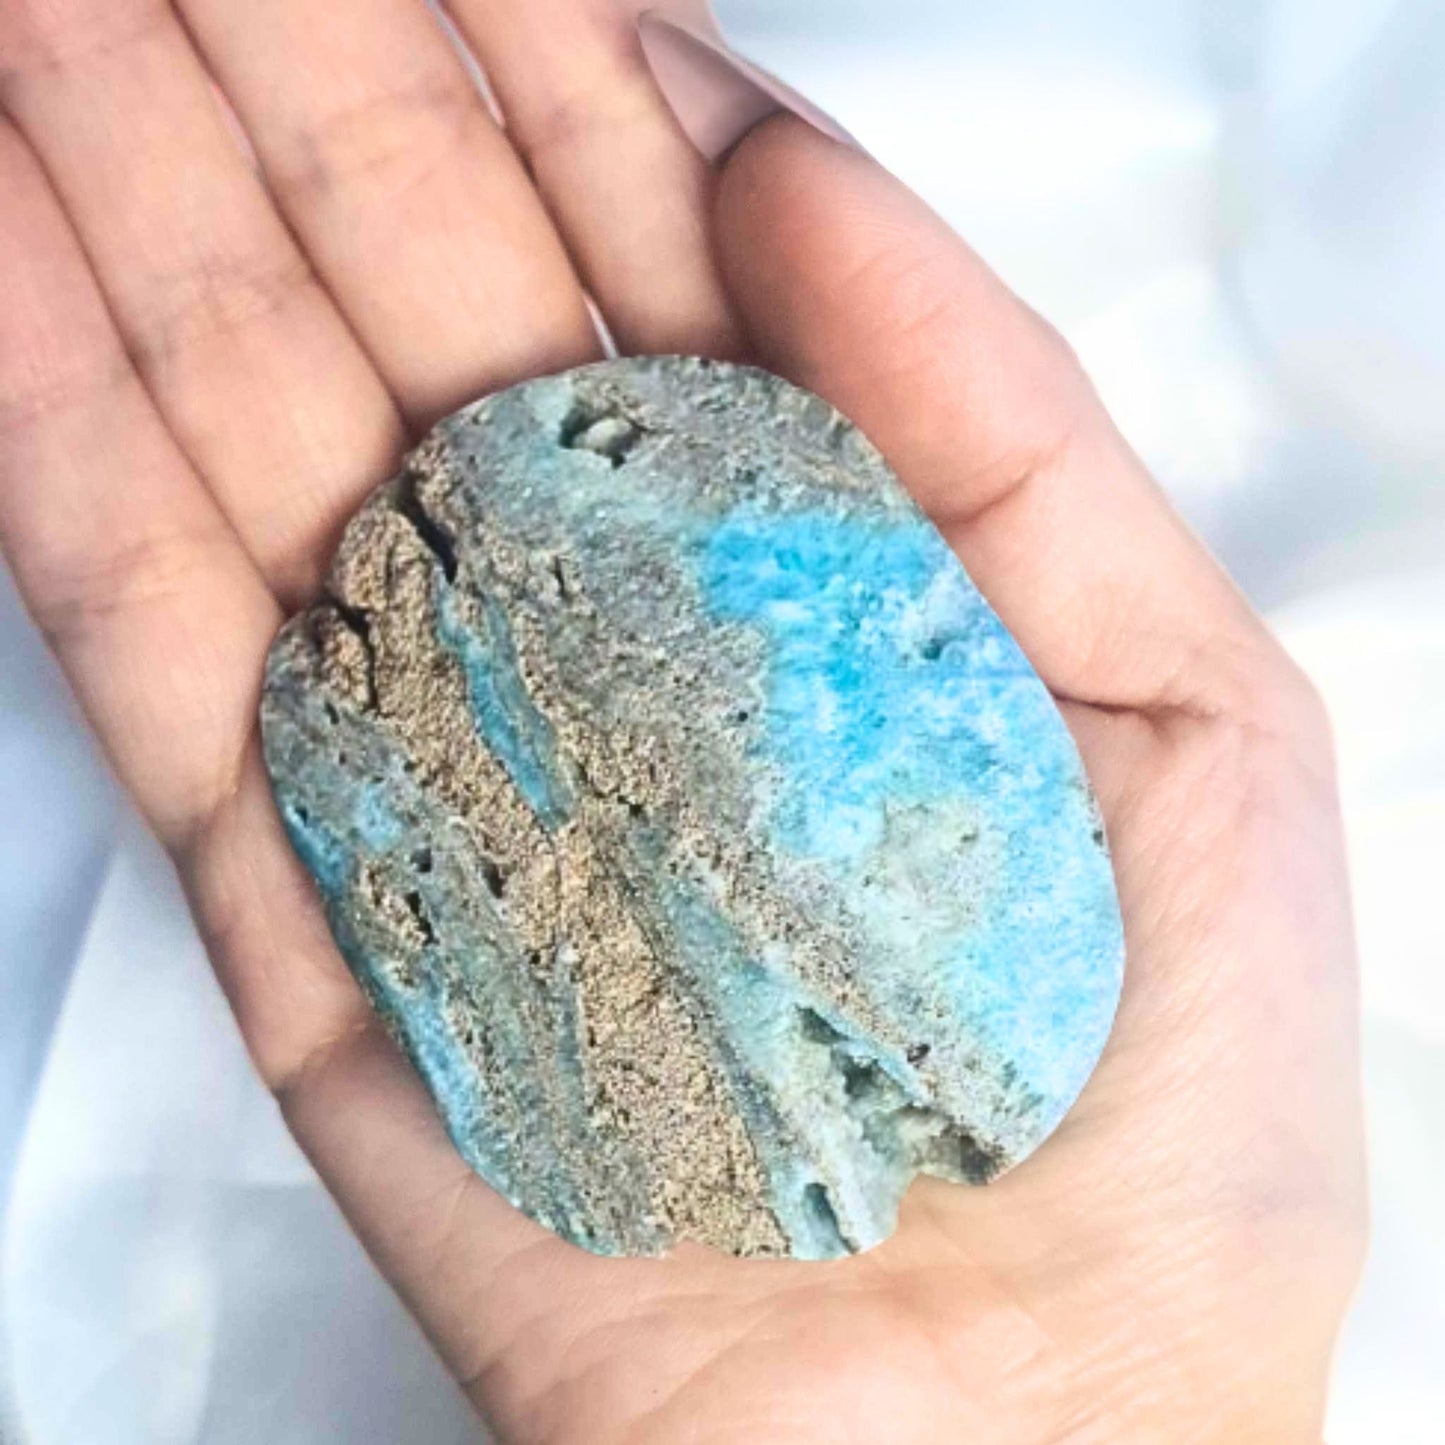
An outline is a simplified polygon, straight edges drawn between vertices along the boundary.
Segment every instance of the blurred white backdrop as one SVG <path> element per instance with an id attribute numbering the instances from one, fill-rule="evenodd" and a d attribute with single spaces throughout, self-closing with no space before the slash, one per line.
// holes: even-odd
<path id="1" fill-rule="evenodd" d="M 951 220 L 1077 346 L 1128 434 L 1324 689 L 1336 719 L 1360 923 L 1376 1220 L 1374 1255 L 1342 1349 L 1329 1432 L 1333 1445 L 1423 1445 L 1440 1440 L 1445 1404 L 1445 924 L 1434 892 L 1445 857 L 1445 62 L 1445 8 L 1436 0 L 1021 0 L 1002 8 L 939 0 L 718 0 L 732 38 L 834 113 Z M 375 1276 L 254 1082 L 165 866 L 108 783 L 53 670 L 0 578 L 0 1371 L 0 1434 L 40 1445 L 308 1445 L 336 1440 L 441 1445 L 475 1438 L 475 1428 L 417 1332 Z"/>

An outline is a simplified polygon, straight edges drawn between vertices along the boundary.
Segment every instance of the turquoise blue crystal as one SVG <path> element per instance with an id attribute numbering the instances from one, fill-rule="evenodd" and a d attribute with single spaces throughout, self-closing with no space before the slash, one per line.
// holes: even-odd
<path id="1" fill-rule="evenodd" d="M 872 1246 L 893 1230 L 899 1197 L 918 1171 L 980 1184 L 1022 1160 L 1050 1134 L 1086 1082 L 1108 1034 L 1120 985 L 1123 935 L 1103 831 L 1076 749 L 1049 694 L 953 555 L 858 432 L 818 400 L 763 372 L 685 359 L 617 361 L 517 387 L 450 417 L 347 529 L 325 598 L 285 630 L 271 656 L 263 712 L 267 760 L 288 831 L 321 890 L 340 949 L 424 1077 L 463 1157 L 517 1206 L 570 1240 L 601 1253 L 654 1253 L 685 1237 L 742 1253 L 822 1258 Z"/>

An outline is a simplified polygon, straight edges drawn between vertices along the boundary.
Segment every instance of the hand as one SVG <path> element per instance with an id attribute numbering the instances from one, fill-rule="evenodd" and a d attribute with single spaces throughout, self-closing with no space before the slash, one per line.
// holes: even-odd
<path id="1" fill-rule="evenodd" d="M 0 16 L 0 531 L 11 566 L 122 778 L 175 859 L 257 1067 L 349 1219 L 502 1440 L 518 1442 L 786 1442 L 1318 1441 L 1331 1348 L 1360 1263 L 1363 1213 L 1350 924 L 1326 726 L 1316 699 L 1116 434 L 1066 347 L 925 209 L 871 162 L 789 119 L 767 123 L 715 178 L 687 146 L 645 71 L 623 0 L 455 0 L 455 16 L 484 61 L 511 122 L 497 129 L 421 0 L 318 0 L 178 0 L 185 23 L 153 0 L 7 0 Z M 748 355 L 826 396 L 869 432 L 944 531 L 1059 700 L 1100 795 L 1114 849 L 1130 950 L 1122 1013 L 1099 1072 L 1055 1138 L 1019 1170 L 982 1191 L 919 1180 L 893 1240 L 869 1255 L 829 1265 L 731 1261 L 690 1246 L 661 1261 L 600 1261 L 563 1244 L 509 1208 L 457 1159 L 416 1079 L 377 1025 L 331 944 L 313 892 L 283 838 L 258 755 L 256 717 L 262 660 L 283 615 L 309 597 L 345 517 L 434 418 L 477 394 L 596 355 L 584 284 L 625 350 Z M 250 135 L 254 165 L 212 96 L 202 56 Z"/>

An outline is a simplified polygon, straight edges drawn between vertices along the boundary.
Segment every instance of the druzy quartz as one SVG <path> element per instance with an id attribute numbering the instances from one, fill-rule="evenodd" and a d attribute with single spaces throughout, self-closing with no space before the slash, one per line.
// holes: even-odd
<path id="1" fill-rule="evenodd" d="M 321 600 L 286 626 L 269 657 L 262 707 L 265 754 L 289 836 L 319 886 L 337 944 L 430 1088 L 457 1148 L 477 1173 L 531 1217 L 589 1251 L 654 1255 L 684 1237 L 742 1255 L 826 1258 L 871 1247 L 894 1230 L 900 1196 L 917 1172 L 982 1184 L 1029 1154 L 1060 1121 L 1097 1061 L 1115 1011 L 1124 949 L 1104 831 L 1074 745 L 1047 691 L 948 548 L 858 431 L 819 399 L 761 371 L 686 358 L 605 362 L 500 392 L 446 419 L 348 525 Z"/>

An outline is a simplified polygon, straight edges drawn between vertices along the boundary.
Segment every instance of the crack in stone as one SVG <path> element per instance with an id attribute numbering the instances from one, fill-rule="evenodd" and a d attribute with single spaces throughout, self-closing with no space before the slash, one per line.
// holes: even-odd
<path id="1" fill-rule="evenodd" d="M 449 585 L 456 580 L 458 565 L 455 545 L 451 536 L 429 513 L 422 502 L 417 488 L 418 478 L 414 470 L 408 469 L 402 473 L 395 494 L 395 508 L 398 514 L 410 524 L 423 544 L 437 560 Z"/>

